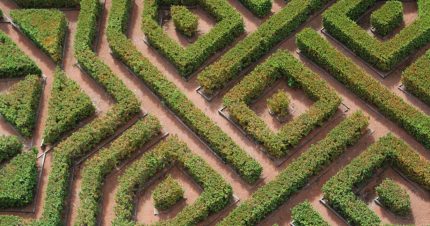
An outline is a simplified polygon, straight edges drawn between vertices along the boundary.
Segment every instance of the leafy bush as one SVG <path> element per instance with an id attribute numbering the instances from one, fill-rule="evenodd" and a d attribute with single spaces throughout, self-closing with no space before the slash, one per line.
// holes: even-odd
<path id="1" fill-rule="evenodd" d="M 376 191 L 379 198 L 379 201 L 391 211 L 396 214 L 404 216 L 410 214 L 411 210 L 409 194 L 403 189 L 393 181 L 389 179 L 385 179 L 381 184 L 376 187 Z"/>
<path id="2" fill-rule="evenodd" d="M 346 148 L 355 144 L 364 132 L 368 124 L 368 119 L 360 111 L 352 115 L 343 121 L 328 134 L 324 139 L 313 145 L 306 151 L 279 173 L 275 179 L 262 186 L 218 224 L 218 226 L 229 226 L 234 225 L 236 226 L 255 225 L 283 204 L 293 195 L 306 185 L 312 177 L 318 174 L 333 161 L 339 157 L 344 152 Z"/>
<path id="3" fill-rule="evenodd" d="M 10 11 L 10 14 L 13 19 L 14 23 L 16 23 L 27 37 L 28 37 L 41 49 L 49 56 L 52 58 L 55 63 L 60 64 L 62 60 L 63 46 L 67 28 L 67 21 L 65 15 L 61 11 L 54 9 L 18 9 Z"/>
<path id="4" fill-rule="evenodd" d="M 379 9 L 371 14 L 370 23 L 377 33 L 383 36 L 387 35 L 391 32 L 398 26 L 402 23 L 403 19 L 403 6 L 402 2 L 395 0 L 391 0 L 393 1 L 388 1 Z"/>
<path id="5" fill-rule="evenodd" d="M 8 163 L 4 167 L 0 169 L 0 208 L 14 208 L 23 207 L 31 203 L 33 200 L 37 183 L 37 157 L 36 159 L 37 152 L 36 148 L 29 151 L 19 154 L 15 157 Z"/>
<path id="6" fill-rule="evenodd" d="M 37 75 L 28 75 L 25 79 L 10 87 L 7 93 L 0 95 L 0 114 L 18 130 L 23 136 L 27 137 L 31 137 L 36 124 L 39 101 L 41 95 L 42 87 L 40 79 Z"/>
<path id="7" fill-rule="evenodd" d="M 181 6 L 175 5 L 171 7 L 171 13 L 173 21 L 175 25 L 176 29 L 186 36 L 191 37 L 196 34 L 198 23 L 198 17 L 196 16 L 191 12 L 184 6 Z"/>
<path id="8" fill-rule="evenodd" d="M 315 62 L 328 71 L 334 77 L 362 99 L 377 107 L 380 112 L 403 128 L 425 146 L 430 149 L 430 117 L 421 111 L 408 104 L 404 100 L 393 93 L 364 71 L 345 56 L 338 51 L 312 29 L 306 29 L 297 36 L 297 42 L 300 50 Z"/>
<path id="9" fill-rule="evenodd" d="M 83 0 L 13 0 L 22 8 L 67 8 L 78 7 L 80 1 L 85 1 Z"/>
<path id="10" fill-rule="evenodd" d="M 262 18 L 269 14 L 271 10 L 272 6 L 272 1 L 270 0 L 240 0 L 241 3 L 256 16 Z"/>
<path id="11" fill-rule="evenodd" d="M 285 117 L 289 114 L 288 112 L 289 108 L 290 100 L 289 96 L 287 95 L 285 91 L 280 90 L 267 100 L 267 104 L 271 112 L 280 117 Z"/>
<path id="12" fill-rule="evenodd" d="M 305 201 L 295 206 L 292 210 L 292 218 L 294 221 L 294 225 L 297 226 L 329 226 L 329 225 L 313 208 L 309 201 Z"/>
<path id="13" fill-rule="evenodd" d="M 184 123 L 207 143 L 213 151 L 227 163 L 231 165 L 242 178 L 249 183 L 253 183 L 259 179 L 262 169 L 261 165 L 243 150 L 226 134 L 199 109 L 171 82 L 152 65 L 135 47 L 127 38 L 123 33 L 126 29 L 130 7 L 130 0 L 115 0 L 111 9 L 107 34 L 109 44 L 114 55 L 128 67 L 157 95 L 161 98 L 162 102 L 178 116 Z"/>
<path id="14" fill-rule="evenodd" d="M 155 189 L 152 194 L 152 196 L 154 203 L 155 207 L 159 210 L 167 210 L 179 201 L 184 198 L 184 191 L 180 184 L 169 175 L 169 176 L 160 183 Z"/>
<path id="15" fill-rule="evenodd" d="M 8 160 L 20 153 L 23 147 L 23 146 L 19 139 L 15 136 L 6 136 L 2 135 L 1 137 L 0 135 L 0 164 L 4 163 L 3 162 Z"/>
<path id="16" fill-rule="evenodd" d="M 408 92 L 410 92 L 429 105 L 430 105 L 430 67 L 427 66 L 430 65 L 430 51 L 427 51 L 426 53 L 405 70 L 403 73 L 402 81 L 406 88 Z"/>
<path id="17" fill-rule="evenodd" d="M 212 169 L 203 159 L 192 153 L 184 143 L 179 141 L 177 137 L 171 137 L 156 146 L 153 150 L 144 154 L 129 166 L 124 173 L 119 179 L 118 190 L 115 197 L 115 205 L 114 210 L 116 217 L 113 222 L 113 225 L 134 225 L 133 220 L 134 199 L 136 195 L 136 188 L 140 188 L 154 176 L 158 172 L 164 168 L 175 163 L 184 168 L 187 173 L 202 187 L 203 191 L 193 204 L 187 206 L 173 218 L 159 223 L 161 225 L 195 225 L 206 218 L 210 214 L 215 213 L 221 210 L 229 203 L 232 196 L 232 189 L 217 172 Z"/>
<path id="18" fill-rule="evenodd" d="M 95 113 L 95 108 L 92 103 L 90 98 L 84 93 L 80 89 L 78 84 L 66 76 L 64 72 L 57 68 L 55 75 L 51 93 L 52 93 L 50 100 L 49 99 L 48 116 L 43 136 L 45 143 L 53 143 L 59 140 L 64 133 L 77 127 L 80 121 Z"/>
<path id="19" fill-rule="evenodd" d="M 291 0 L 282 10 L 269 18 L 253 33 L 248 36 L 232 48 L 217 61 L 203 70 L 198 76 L 198 82 L 204 89 L 205 93 L 212 94 L 216 91 L 224 87 L 227 83 L 240 74 L 239 72 L 254 63 L 273 48 L 278 43 L 294 32 L 298 27 L 310 17 L 312 13 L 322 8 L 329 0 Z"/>
<path id="20" fill-rule="evenodd" d="M 22 220 L 20 217 L 14 216 L 9 216 L 4 215 L 0 216 L 0 225 L 9 226 L 21 226 L 23 225 Z"/>

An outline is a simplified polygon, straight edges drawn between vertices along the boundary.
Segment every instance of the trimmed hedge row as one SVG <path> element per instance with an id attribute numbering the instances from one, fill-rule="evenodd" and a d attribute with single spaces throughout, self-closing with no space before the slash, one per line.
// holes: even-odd
<path id="1" fill-rule="evenodd" d="M 402 2 L 395 0 L 391 0 L 393 1 L 388 1 L 379 9 L 371 14 L 370 23 L 377 33 L 383 36 L 387 35 L 391 32 L 398 26 L 402 23 L 403 19 L 403 6 Z"/>
<path id="2" fill-rule="evenodd" d="M 272 5 L 272 1 L 270 0 L 240 0 L 241 4 L 242 4 L 256 16 L 262 18 L 268 15 L 271 11 Z"/>
<path id="3" fill-rule="evenodd" d="M 309 18 L 312 13 L 322 8 L 329 0 L 291 0 L 281 11 L 272 16 L 267 20 L 252 34 L 247 37 L 232 48 L 218 60 L 201 72 L 198 76 L 198 82 L 204 89 L 205 93 L 212 94 L 216 91 L 222 88 L 230 81 L 238 75 L 245 68 L 255 62 L 268 52 L 277 44 L 291 34 L 302 24 Z"/>
<path id="4" fill-rule="evenodd" d="M 0 78 L 16 78 L 26 76 L 30 74 L 34 74 L 41 75 L 42 73 L 34 61 L 29 58 L 25 53 L 21 51 L 15 43 L 4 33 L 0 30 Z"/>
<path id="5" fill-rule="evenodd" d="M 172 219 L 158 223 L 157 225 L 169 225 L 173 226 L 180 225 L 195 225 L 199 222 L 207 218 L 210 214 L 215 213 L 223 209 L 229 203 L 232 196 L 232 188 L 227 182 L 202 159 L 190 151 L 184 142 L 179 141 L 177 137 L 170 137 L 155 147 L 154 150 L 146 153 L 128 167 L 124 173 L 119 179 L 118 189 L 115 198 L 116 205 L 114 209 L 116 217 L 113 222 L 113 225 L 134 225 L 133 218 L 133 200 L 136 196 L 137 188 L 141 188 L 158 172 L 168 166 L 176 163 L 183 167 L 192 178 L 202 187 L 203 191 L 193 204 L 187 206 Z"/>
<path id="6" fill-rule="evenodd" d="M 23 80 L 12 86 L 11 87 L 6 94 L 0 95 L 0 114 L 18 130 L 23 136 L 27 137 L 31 137 L 37 120 L 37 113 L 42 90 L 41 79 L 36 75 L 29 75 Z"/>
<path id="7" fill-rule="evenodd" d="M 410 198 L 406 191 L 393 181 L 389 179 L 385 179 L 381 184 L 376 187 L 376 192 L 379 198 L 379 201 L 391 211 L 396 214 L 403 216 L 407 215 L 411 213 Z"/>
<path id="8" fill-rule="evenodd" d="M 333 161 L 339 157 L 344 152 L 347 147 L 354 145 L 363 134 L 368 124 L 368 118 L 364 116 L 362 112 L 357 112 L 352 115 L 343 121 L 336 127 L 322 140 L 312 146 L 284 169 L 276 178 L 260 188 L 249 198 L 232 211 L 229 215 L 220 222 L 217 226 L 230 226 L 255 225 L 288 200 L 294 194 L 306 185 L 312 177 L 318 174 Z"/>
<path id="9" fill-rule="evenodd" d="M 145 144 L 160 133 L 161 127 L 158 120 L 152 116 L 148 116 L 139 121 L 126 131 L 107 148 L 103 149 L 90 159 L 86 161 L 82 173 L 82 177 L 81 190 L 79 194 L 80 204 L 79 204 L 77 220 L 74 225 L 80 226 L 81 225 L 97 225 L 97 215 L 99 211 L 102 193 L 102 188 L 104 183 L 105 177 L 117 167 L 125 160 L 129 158 L 133 153 L 137 151 Z"/>
<path id="10" fill-rule="evenodd" d="M 67 28 L 67 21 L 65 15 L 61 11 L 54 9 L 19 9 L 10 11 L 10 14 L 13 19 L 14 23 L 18 25 L 25 35 L 28 37 L 57 64 L 61 64 L 63 51 L 63 46 Z"/>
<path id="11" fill-rule="evenodd" d="M 243 150 L 226 134 L 186 97 L 173 83 L 168 80 L 138 51 L 132 43 L 123 33 L 126 29 L 130 7 L 130 0 L 114 0 L 112 3 L 107 34 L 109 44 L 114 55 L 126 65 L 156 94 L 161 98 L 163 103 L 170 109 L 191 129 L 207 143 L 214 152 L 235 169 L 242 178 L 250 184 L 258 180 L 262 171 L 262 166 Z"/>
<path id="12" fill-rule="evenodd" d="M 211 56 L 215 53 L 233 42 L 238 36 L 244 32 L 244 26 L 243 21 L 239 13 L 230 6 L 226 0 L 198 0 L 194 2 L 199 5 L 216 19 L 217 23 L 210 32 L 200 37 L 192 44 L 184 48 L 173 40 L 164 32 L 162 27 L 158 23 L 158 6 L 159 2 L 156 0 L 145 0 L 144 5 L 142 23 L 142 28 L 145 35 L 151 46 L 161 52 L 178 70 L 181 75 L 187 78 L 194 72 Z M 163 3 L 168 5 L 173 4 L 181 4 L 181 0 L 163 1 Z"/>
<path id="13" fill-rule="evenodd" d="M 0 169 L 0 208 L 17 208 L 24 207 L 32 202 L 34 197 L 37 183 L 37 152 L 36 148 L 29 151 L 19 154 L 15 157 L 8 163 L 4 167 Z"/>
<path id="14" fill-rule="evenodd" d="M 367 204 L 355 195 L 353 191 L 356 187 L 361 185 L 374 175 L 375 171 L 387 164 L 397 167 L 410 179 L 422 186 L 426 190 L 430 191 L 430 165 L 428 161 L 417 153 L 402 141 L 390 134 L 375 143 L 348 164 L 345 168 L 340 171 L 325 184 L 322 189 L 325 197 L 333 208 L 334 208 L 352 225 L 380 225 L 380 219 L 373 211 L 368 208 Z"/>
<path id="15" fill-rule="evenodd" d="M 160 183 L 155 189 L 152 194 L 152 196 L 154 203 L 155 208 L 159 210 L 166 210 L 168 209 L 174 205 L 179 201 L 184 198 L 184 191 L 180 184 L 169 175 L 169 176 Z"/>
<path id="16" fill-rule="evenodd" d="M 258 66 L 237 85 L 228 92 L 224 97 L 224 105 L 226 106 L 230 116 L 250 135 L 257 141 L 263 145 L 268 153 L 274 157 L 278 158 L 283 156 L 315 128 L 320 125 L 334 114 L 341 102 L 340 98 L 333 89 L 330 88 L 324 80 L 307 68 L 299 61 L 286 51 L 278 51 L 262 64 Z M 257 98 L 279 78 L 287 80 L 291 78 L 296 81 L 298 87 L 302 88 L 306 94 L 315 102 L 306 112 L 285 125 L 276 133 L 271 130 L 267 125 L 248 105 Z"/>
<path id="17" fill-rule="evenodd" d="M 0 164 L 12 158 L 21 152 L 23 145 L 20 141 L 16 136 L 6 136 L 2 135 L 1 137 L 0 135 Z"/>
<path id="18" fill-rule="evenodd" d="M 376 38 L 371 36 L 354 21 L 370 7 L 375 4 L 376 0 L 340 0 L 323 14 L 323 21 L 324 27 L 329 33 L 355 53 L 369 63 L 381 70 L 388 71 L 412 53 L 429 42 L 430 40 L 430 1 L 424 0 L 418 0 L 419 18 L 412 24 L 404 29 L 394 37 L 387 41 L 381 41 Z"/>
<path id="19" fill-rule="evenodd" d="M 0 216 L 0 225 L 3 226 L 22 226 L 23 224 L 23 219 L 19 217 L 10 215 L 10 216 L 9 216 L 4 215 Z"/>
<path id="20" fill-rule="evenodd" d="M 171 15 L 175 26 L 177 30 L 178 30 L 183 34 L 188 37 L 192 37 L 196 33 L 198 25 L 198 17 L 188 10 L 185 6 L 184 6 L 175 5 L 171 6 Z"/>
<path id="21" fill-rule="evenodd" d="M 402 81 L 406 88 L 408 92 L 410 92 L 429 105 L 430 105 L 430 67 L 427 65 L 430 65 L 430 51 L 428 51 L 410 66 L 403 72 Z"/>
<path id="22" fill-rule="evenodd" d="M 15 2 L 22 8 L 69 8 L 77 7 L 79 6 L 79 2 L 84 0 L 12 0 Z"/>
<path id="23" fill-rule="evenodd" d="M 292 217 L 295 226 L 329 226 L 329 224 L 320 216 L 318 212 L 317 213 L 307 199 L 306 201 L 296 205 L 292 210 Z"/>
<path id="24" fill-rule="evenodd" d="M 381 113 L 395 122 L 413 136 L 426 147 L 430 149 L 430 117 L 407 103 L 373 78 L 356 65 L 349 59 L 334 48 L 315 31 L 311 29 L 306 29 L 297 36 L 297 43 L 301 51 L 318 64 L 325 69 L 334 77 L 361 98 L 377 107 Z"/>

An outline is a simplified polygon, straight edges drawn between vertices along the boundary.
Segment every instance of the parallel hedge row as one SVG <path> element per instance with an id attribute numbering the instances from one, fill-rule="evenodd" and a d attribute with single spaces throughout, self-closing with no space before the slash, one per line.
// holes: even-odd
<path id="1" fill-rule="evenodd" d="M 199 109 L 171 82 L 168 80 L 138 51 L 123 33 L 126 29 L 126 25 L 130 14 L 130 0 L 114 0 L 112 4 L 109 20 L 107 35 L 110 47 L 116 57 L 117 57 L 135 73 L 139 78 L 143 80 L 150 89 L 162 99 L 163 103 L 173 111 L 182 121 L 205 141 L 219 156 L 236 170 L 245 181 L 252 183 L 259 179 L 262 169 L 261 165 L 244 151 L 226 134 Z"/>
<path id="2" fill-rule="evenodd" d="M 402 188 L 392 180 L 386 178 L 383 182 L 376 187 L 376 192 L 378 196 L 380 202 L 391 211 L 396 214 L 403 216 L 409 215 L 411 211 L 410 198 L 405 189 Z"/>
<path id="3" fill-rule="evenodd" d="M 312 177 L 318 174 L 327 166 L 341 155 L 347 147 L 354 145 L 363 134 L 368 124 L 368 119 L 361 112 L 357 112 L 343 121 L 336 127 L 322 140 L 312 146 L 284 169 L 276 178 L 259 189 L 249 198 L 236 208 L 225 218 L 217 226 L 230 226 L 255 225 L 288 200 L 294 194 L 306 185 Z"/>
<path id="4" fill-rule="evenodd" d="M 134 225 L 133 219 L 134 199 L 136 195 L 136 188 L 141 188 L 158 172 L 169 165 L 176 164 L 183 168 L 193 179 L 197 183 L 202 187 L 203 191 L 193 204 L 187 206 L 172 219 L 158 223 L 158 225 L 167 225 L 171 226 L 184 225 L 194 225 L 203 220 L 209 215 L 217 212 L 221 210 L 229 203 L 232 196 L 232 188 L 227 182 L 202 159 L 190 151 L 184 142 L 179 141 L 177 137 L 171 137 L 156 146 L 154 150 L 146 153 L 128 167 L 124 173 L 119 179 L 118 189 L 115 198 L 116 205 L 114 209 L 116 217 L 112 225 Z"/>
<path id="5" fill-rule="evenodd" d="M 77 219 L 75 223 L 76 226 L 85 225 L 97 225 L 97 216 L 100 206 L 100 199 L 101 201 L 103 182 L 105 177 L 136 151 L 138 151 L 140 148 L 154 137 L 160 133 L 161 126 L 156 118 L 152 116 L 148 116 L 139 121 L 129 129 L 126 131 L 107 148 L 103 149 L 90 159 L 86 161 L 82 173 L 82 177 L 81 190 L 79 194 L 80 201 Z"/>
<path id="6" fill-rule="evenodd" d="M 310 201 L 305 201 L 295 206 L 292 210 L 292 217 L 295 226 L 329 226 L 329 224 L 320 216 L 318 212 L 316 212 L 312 206 L 309 202 Z"/>
<path id="7" fill-rule="evenodd" d="M 404 71 L 403 74 L 402 81 L 406 88 L 408 92 L 413 94 L 426 103 L 430 105 L 430 67 L 427 65 L 430 65 L 430 51 L 428 51 Z"/>
<path id="8" fill-rule="evenodd" d="M 150 44 L 159 51 L 175 65 L 181 75 L 187 78 L 211 56 L 215 53 L 233 42 L 236 37 L 243 33 L 244 29 L 243 21 L 239 13 L 232 8 L 226 0 L 198 0 L 195 2 L 199 5 L 216 19 L 217 23 L 210 32 L 197 39 L 197 41 L 185 48 L 181 46 L 173 40 L 164 32 L 162 27 L 158 23 L 158 7 L 159 1 L 155 0 L 145 0 L 144 5 L 142 23 L 142 28 Z M 181 0 L 173 0 L 168 2 L 164 1 L 167 4 L 181 4 Z"/>
<path id="9" fill-rule="evenodd" d="M 77 7 L 79 6 L 79 2 L 84 0 L 12 0 L 15 2 L 22 8 L 68 8 Z"/>
<path id="10" fill-rule="evenodd" d="M 171 15 L 175 26 L 177 30 L 178 30 L 183 34 L 188 37 L 192 37 L 196 33 L 198 25 L 198 17 L 195 15 L 188 9 L 184 6 L 173 5 L 172 7 L 171 5 Z"/>
<path id="11" fill-rule="evenodd" d="M 377 107 L 381 113 L 395 122 L 413 136 L 425 146 L 430 149 L 430 117 L 407 103 L 401 98 L 396 95 L 386 88 L 356 65 L 349 59 L 334 48 L 315 31 L 311 29 L 306 29 L 297 36 L 297 42 L 301 51 L 326 70 L 339 81 L 361 98 Z"/>
<path id="12" fill-rule="evenodd" d="M 15 136 L 6 136 L 2 135 L 1 137 L 0 135 L 0 164 L 12 158 L 21 152 L 23 146 L 19 139 Z"/>
<path id="13" fill-rule="evenodd" d="M 272 1 L 270 0 L 240 0 L 241 3 L 256 16 L 262 18 L 268 15 L 271 11 L 272 5 Z"/>
<path id="14" fill-rule="evenodd" d="M 377 33 L 383 36 L 387 35 L 391 32 L 398 26 L 402 23 L 403 19 L 403 6 L 402 2 L 395 0 L 391 0 L 393 1 L 388 1 L 379 9 L 371 14 L 370 23 Z"/>
<path id="15" fill-rule="evenodd" d="M 340 214 L 346 218 L 351 225 L 380 225 L 380 219 L 373 211 L 368 208 L 367 204 L 354 194 L 353 189 L 364 183 L 373 176 L 376 170 L 382 167 L 386 164 L 389 164 L 400 169 L 407 177 L 420 185 L 425 189 L 430 191 L 430 165 L 428 161 L 413 150 L 402 141 L 390 134 L 378 141 L 363 152 L 349 164 L 328 181 L 323 187 L 324 196 L 329 202 L 331 206 L 337 210 Z"/>
<path id="16" fill-rule="evenodd" d="M 418 0 L 419 18 L 412 24 L 404 29 L 393 38 L 385 42 L 381 41 L 376 38 L 371 36 L 354 21 L 370 7 L 375 4 L 376 0 L 340 0 L 324 13 L 323 18 L 324 28 L 333 36 L 362 58 L 379 69 L 385 71 L 389 71 L 397 64 L 419 48 L 430 42 L 430 1 L 424 0 Z"/>
<path id="17" fill-rule="evenodd" d="M 312 13 L 322 8 L 329 0 L 291 0 L 281 11 L 271 17 L 266 21 L 252 34 L 248 36 L 225 54 L 216 62 L 208 67 L 198 75 L 198 82 L 204 89 L 207 94 L 212 94 L 216 91 L 224 87 L 227 83 L 237 76 L 239 72 L 259 59 L 287 36 L 291 34 L 304 22 L 309 18 Z"/>
<path id="18" fill-rule="evenodd" d="M 315 128 L 320 125 L 334 114 L 342 101 L 335 91 L 330 88 L 324 80 L 307 68 L 289 53 L 285 51 L 278 51 L 262 64 L 256 67 L 254 71 L 248 75 L 237 85 L 226 94 L 224 98 L 224 103 L 231 117 L 249 134 L 257 141 L 261 143 L 269 154 L 278 158 L 283 156 Z M 279 78 L 287 79 L 291 78 L 296 81 L 298 85 L 315 103 L 311 106 L 307 112 L 301 115 L 292 121 L 284 125 L 278 133 L 274 133 L 266 124 L 248 105 L 257 98 Z"/>

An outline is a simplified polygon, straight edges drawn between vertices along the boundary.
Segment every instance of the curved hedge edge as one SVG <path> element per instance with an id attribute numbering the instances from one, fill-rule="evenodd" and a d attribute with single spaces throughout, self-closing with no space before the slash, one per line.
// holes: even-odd
<path id="1" fill-rule="evenodd" d="M 370 22 L 375 31 L 382 36 L 386 36 L 402 23 L 403 19 L 403 5 L 401 1 L 394 0 L 388 1 L 379 9 L 371 14 Z"/>
<path id="2" fill-rule="evenodd" d="M 427 65 L 430 65 L 430 49 L 421 57 L 410 66 L 404 71 L 402 77 L 402 81 L 408 91 L 427 104 L 430 105 L 430 67 Z"/>
<path id="3" fill-rule="evenodd" d="M 312 177 L 320 173 L 326 167 L 343 153 L 347 147 L 354 145 L 364 133 L 368 123 L 368 118 L 361 112 L 357 112 L 344 120 L 332 130 L 328 134 L 324 139 L 311 146 L 311 147 L 290 164 L 273 180 L 257 190 L 245 201 L 236 208 L 225 218 L 221 222 L 216 225 L 221 226 L 229 226 L 233 225 L 238 226 L 250 226 L 255 225 L 288 200 L 294 194 L 306 185 Z"/>
<path id="4" fill-rule="evenodd" d="M 1 135 L 0 138 L 0 165 L 5 161 L 7 161 L 20 153 L 23 147 L 23 145 L 19 139 L 15 136 L 9 136 Z"/>
<path id="5" fill-rule="evenodd" d="M 266 16 L 271 12 L 272 6 L 272 1 L 270 0 L 240 0 L 241 4 L 242 4 L 257 17 L 262 18 Z"/>
<path id="6" fill-rule="evenodd" d="M 313 226 L 311 225 L 318 226 L 329 226 L 329 225 L 319 214 L 312 206 L 308 200 L 296 205 L 292 210 L 292 219 L 294 222 L 294 226 Z"/>

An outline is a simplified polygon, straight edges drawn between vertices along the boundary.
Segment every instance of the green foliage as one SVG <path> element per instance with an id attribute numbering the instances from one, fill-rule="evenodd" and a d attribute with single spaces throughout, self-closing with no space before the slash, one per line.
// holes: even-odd
<path id="1" fill-rule="evenodd" d="M 0 208 L 12 208 L 23 207 L 31 203 L 33 200 L 37 183 L 37 150 L 35 149 L 30 150 L 30 151 L 19 154 L 15 157 L 8 163 L 4 167 L 0 169 Z"/>
<path id="2" fill-rule="evenodd" d="M 10 87 L 7 93 L 0 95 L 0 114 L 18 130 L 23 136 L 27 137 L 31 137 L 36 124 L 38 107 L 42 89 L 41 80 L 37 75 L 28 75 L 25 79 Z"/>
<path id="3" fill-rule="evenodd" d="M 195 3 L 199 5 L 212 16 L 214 17 L 217 23 L 210 32 L 200 37 L 193 43 L 184 48 L 172 39 L 166 34 L 158 23 L 158 4 L 168 5 L 173 4 L 177 5 L 182 3 L 178 0 L 166 1 L 160 3 L 156 0 L 144 0 L 144 5 L 142 23 L 142 28 L 149 43 L 169 60 L 178 70 L 181 75 L 187 78 L 194 72 L 211 56 L 215 53 L 233 42 L 236 37 L 243 33 L 244 29 L 243 21 L 239 13 L 233 9 L 226 0 L 196 0 Z"/>
<path id="4" fill-rule="evenodd" d="M 430 117 L 421 111 L 408 104 L 404 100 L 393 93 L 371 76 L 338 51 L 312 29 L 306 29 L 297 36 L 297 42 L 300 50 L 315 62 L 328 71 L 334 77 L 349 89 L 365 101 L 377 107 L 380 112 L 403 128 L 425 146 L 430 149 Z"/>
<path id="5" fill-rule="evenodd" d="M 17 137 L 13 136 L 6 136 L 2 135 L 1 137 L 0 135 L 0 164 L 12 158 L 21 152 L 23 146 L 19 139 Z"/>
<path id="6" fill-rule="evenodd" d="M 184 191 L 183 189 L 178 182 L 169 175 L 169 176 L 160 183 L 155 189 L 152 194 L 152 196 L 154 203 L 155 207 L 159 210 L 167 210 L 179 201 L 184 198 Z"/>
<path id="7" fill-rule="evenodd" d="M 322 8 L 329 0 L 291 0 L 282 10 L 269 18 L 253 33 L 248 36 L 232 48 L 217 61 L 203 70 L 198 76 L 198 81 L 206 93 L 211 94 L 224 87 L 227 83 L 240 74 L 239 72 L 254 63 L 273 48 L 277 44 L 291 34 L 317 10 Z"/>
<path id="8" fill-rule="evenodd" d="M 22 8 L 71 8 L 78 7 L 80 1 L 85 1 L 83 0 L 13 0 Z"/>
<path id="9" fill-rule="evenodd" d="M 297 226 L 329 226 L 329 225 L 313 208 L 309 201 L 305 201 L 295 206 L 292 210 L 292 218 L 294 221 L 294 225 Z"/>
<path id="10" fill-rule="evenodd" d="M 174 5 L 172 6 L 171 7 L 171 15 L 176 28 L 178 30 L 183 34 L 188 37 L 192 37 L 196 33 L 198 24 L 198 17 L 185 7 L 185 6 Z"/>
<path id="11" fill-rule="evenodd" d="M 54 143 L 59 140 L 64 133 L 73 129 L 84 119 L 95 113 L 95 109 L 90 98 L 80 89 L 78 84 L 66 76 L 64 72 L 59 69 L 55 72 L 53 85 L 51 93 L 52 93 L 50 100 L 49 99 L 48 116 L 43 136 L 45 143 Z"/>
<path id="12" fill-rule="evenodd" d="M 29 74 L 34 74 L 41 75 L 41 71 L 31 59 L 17 47 L 17 45 L 4 33 L 0 31 L 0 78 L 15 78 L 25 76 Z"/>
<path id="13" fill-rule="evenodd" d="M 308 183 L 311 178 L 319 173 L 326 167 L 343 153 L 347 147 L 354 145 L 363 134 L 368 124 L 368 119 L 361 112 L 357 112 L 343 121 L 328 134 L 324 139 L 313 145 L 306 151 L 279 173 L 276 178 L 260 188 L 255 192 L 245 201 L 236 208 L 225 218 L 217 226 L 229 226 L 233 225 L 238 226 L 251 226 L 256 224 L 278 208 Z"/>
<path id="14" fill-rule="evenodd" d="M 376 187 L 376 191 L 379 198 L 379 201 L 391 211 L 396 214 L 403 216 L 407 215 L 411 213 L 410 198 L 406 191 L 393 181 L 389 179 L 385 179 L 381 184 Z"/>
<path id="15" fill-rule="evenodd" d="M 114 210 L 116 217 L 112 225 L 134 225 L 133 220 L 133 200 L 136 195 L 136 188 L 140 188 L 154 176 L 158 172 L 164 168 L 175 163 L 184 168 L 187 173 L 202 187 L 203 191 L 193 204 L 187 206 L 173 218 L 159 223 L 159 225 L 169 225 L 173 226 L 180 225 L 194 225 L 203 220 L 209 215 L 217 212 L 224 208 L 229 202 L 232 196 L 232 189 L 217 172 L 212 169 L 203 159 L 192 153 L 184 143 L 179 141 L 177 137 L 171 137 L 159 144 L 151 151 L 144 154 L 129 166 L 124 173 L 119 179 L 118 190 L 115 197 L 115 204 Z"/>
<path id="16" fill-rule="evenodd" d="M 405 70 L 403 73 L 402 81 L 406 88 L 408 92 L 410 92 L 429 105 L 430 105 L 430 67 L 427 65 L 430 65 L 430 51 L 427 51 L 426 53 Z"/>
<path id="17" fill-rule="evenodd" d="M 55 63 L 60 64 L 62 60 L 63 45 L 67 28 L 67 22 L 65 16 L 61 11 L 54 9 L 18 9 L 10 11 L 10 14 L 13 19 L 14 23 L 18 25 L 25 35 L 30 38 L 33 42 L 49 56 L 50 56 Z"/>
<path id="18" fill-rule="evenodd" d="M 262 18 L 266 16 L 270 13 L 272 6 L 272 1 L 270 0 L 240 0 L 241 3 L 256 16 Z"/>
<path id="19" fill-rule="evenodd" d="M 123 33 L 126 29 L 130 7 L 130 0 L 115 0 L 111 9 L 107 34 L 110 47 L 114 55 L 122 61 L 127 66 L 157 95 L 161 98 L 163 103 L 175 113 L 182 121 L 205 141 L 216 154 L 233 167 L 243 179 L 249 183 L 253 183 L 259 179 L 262 169 L 261 165 L 243 150 L 226 134 L 199 109 L 171 82 L 152 65 L 135 47 L 127 38 Z"/>
<path id="20" fill-rule="evenodd" d="M 1 216 L 0 217 L 0 225 L 3 226 L 21 226 L 23 225 L 22 220 L 20 217 L 9 215 L 11 216 L 7 216 L 3 215 Z"/>
<path id="21" fill-rule="evenodd" d="M 3 16 L 3 12 L 0 8 L 0 21 L 4 19 Z"/>
<path id="22" fill-rule="evenodd" d="M 280 90 L 267 100 L 267 104 L 271 112 L 280 117 L 284 117 L 288 116 L 289 113 L 288 112 L 289 108 L 290 100 L 289 96 L 287 95 L 285 91 Z"/>
<path id="23" fill-rule="evenodd" d="M 392 0 L 386 2 L 381 8 L 371 14 L 370 23 L 377 33 L 383 36 L 387 35 L 391 32 L 398 26 L 402 23 L 403 19 L 403 6 L 402 2 L 396 0 Z"/>

